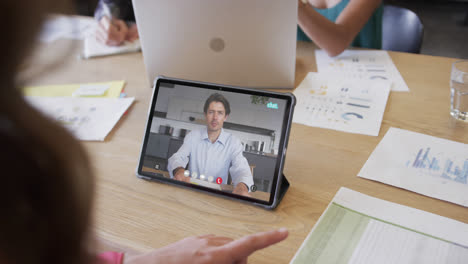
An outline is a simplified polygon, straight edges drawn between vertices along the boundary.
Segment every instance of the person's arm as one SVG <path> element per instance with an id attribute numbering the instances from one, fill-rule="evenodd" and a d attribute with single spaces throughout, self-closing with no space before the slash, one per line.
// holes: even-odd
<path id="1" fill-rule="evenodd" d="M 139 38 L 138 30 L 135 23 L 131 22 L 129 26 L 125 21 L 129 16 L 129 12 L 133 17 L 133 9 L 130 2 L 125 0 L 99 0 L 94 16 L 98 23 L 96 30 L 96 37 L 98 41 L 107 45 L 114 46 L 121 45 L 124 41 L 128 41 L 132 42 Z"/>
<path id="2" fill-rule="evenodd" d="M 181 264 L 197 263 L 210 264 L 220 264 L 247 263 L 247 257 L 256 251 L 272 245 L 286 239 L 288 235 L 288 231 L 284 228 L 278 230 L 254 234 L 235 240 L 230 238 L 211 235 L 205 235 L 187 238 L 175 243 L 148 253 L 134 256 L 129 256 L 124 258 L 123 264 L 145 264 L 150 263 Z"/>
<path id="3" fill-rule="evenodd" d="M 249 193 L 249 189 L 245 183 L 241 182 L 237 184 L 233 190 L 233 194 L 236 194 L 244 196 L 248 196 L 250 197 Z"/>
<path id="4" fill-rule="evenodd" d="M 364 26 L 377 8 L 381 3 L 382 0 L 351 0 L 338 17 L 335 23 L 329 20 L 317 12 L 311 4 L 305 4 L 300 0 L 299 0 L 298 19 L 299 26 L 309 38 L 321 48 L 325 50 L 329 56 L 334 56 L 338 55 L 348 47 Z"/>
<path id="5" fill-rule="evenodd" d="M 189 182 L 190 181 L 189 177 L 185 177 L 184 173 L 186 165 L 188 164 L 193 142 L 193 132 L 189 132 L 191 133 L 187 134 L 182 145 L 177 152 L 172 155 L 168 160 L 168 170 L 171 176 L 175 179 L 181 181 Z"/>
<path id="6" fill-rule="evenodd" d="M 234 188 L 233 193 L 248 196 L 250 186 L 254 184 L 252 174 L 247 159 L 243 156 L 243 152 L 242 145 L 239 140 L 233 140 L 233 149 L 231 159 L 231 166 L 229 170 L 232 178 L 233 183 L 235 187 Z"/>
<path id="7" fill-rule="evenodd" d="M 176 169 L 172 170 L 173 178 L 179 181 L 190 182 L 190 177 L 186 177 L 184 174 L 185 170 L 185 168 L 181 167 L 177 167 Z"/>
<path id="8" fill-rule="evenodd" d="M 124 253 L 120 252 L 111 251 L 107 251 L 107 252 L 100 253 L 98 256 L 98 262 L 97 260 L 96 264 L 122 264 L 123 262 L 124 257 Z"/>

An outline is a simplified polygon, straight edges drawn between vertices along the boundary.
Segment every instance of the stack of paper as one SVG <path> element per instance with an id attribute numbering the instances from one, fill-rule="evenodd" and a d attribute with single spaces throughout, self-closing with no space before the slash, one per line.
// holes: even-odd
<path id="1" fill-rule="evenodd" d="M 125 41 L 122 45 L 116 46 L 109 46 L 102 43 L 97 40 L 95 35 L 93 34 L 86 37 L 84 41 L 84 45 L 82 57 L 86 59 L 94 57 L 103 56 L 133 52 L 137 52 L 141 50 L 140 42 L 138 39 L 132 42 Z"/>
<path id="2" fill-rule="evenodd" d="M 64 126 L 80 140 L 103 141 L 121 117 L 134 101 L 134 98 L 119 98 L 125 82 L 123 81 L 116 81 L 114 82 L 79 84 L 57 85 L 48 86 L 26 87 L 24 93 L 28 102 L 38 110 Z"/>
<path id="3" fill-rule="evenodd" d="M 313 228 L 292 260 L 291 264 L 332 263 L 354 263 L 358 264 L 393 263 L 416 263 L 433 264 L 446 263 L 457 264 L 468 263 L 468 225 L 457 221 L 419 210 L 371 197 L 345 188 L 341 188 Z"/>
<path id="4" fill-rule="evenodd" d="M 298 100 L 293 118 L 294 122 L 312 126 L 354 133 L 359 133 L 367 135 L 378 136 L 390 89 L 391 83 L 386 81 L 377 81 L 338 77 L 334 74 L 320 73 L 314 73 L 310 72 L 294 92 Z"/>
<path id="5" fill-rule="evenodd" d="M 125 84 L 125 81 L 113 81 L 111 82 L 88 83 L 82 84 L 71 84 L 53 85 L 35 86 L 27 87 L 23 88 L 23 94 L 27 96 L 56 97 L 81 96 L 79 95 L 90 97 L 97 97 L 118 98 L 120 95 Z M 87 92 L 83 91 L 86 90 Z"/>

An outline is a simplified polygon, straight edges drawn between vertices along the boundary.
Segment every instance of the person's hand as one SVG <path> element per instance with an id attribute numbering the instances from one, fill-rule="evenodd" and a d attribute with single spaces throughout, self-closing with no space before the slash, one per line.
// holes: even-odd
<path id="1" fill-rule="evenodd" d="M 236 194 L 244 196 L 250 197 L 248 188 L 245 184 L 241 182 L 242 183 L 237 184 L 233 191 L 233 194 Z"/>
<path id="2" fill-rule="evenodd" d="M 128 41 L 132 42 L 138 39 L 139 37 L 138 29 L 136 24 L 131 24 L 128 29 L 127 35 L 125 40 Z"/>
<path id="3" fill-rule="evenodd" d="M 190 183 L 190 178 L 185 176 L 184 173 L 185 169 L 180 167 L 176 169 L 174 175 L 174 179 L 176 179 L 176 180 L 185 182 Z"/>
<path id="4" fill-rule="evenodd" d="M 205 235 L 194 237 L 189 237 L 175 243 L 148 253 L 140 255 L 125 257 L 123 264 L 146 264 L 150 263 L 181 264 L 208 264 L 212 263 L 221 264 L 247 263 L 247 259 L 249 255 L 258 250 L 262 249 L 286 239 L 288 235 L 288 231 L 282 227 L 282 229 L 250 235 L 237 240 L 225 237 L 221 237 L 213 235 Z"/>
<path id="5" fill-rule="evenodd" d="M 103 16 L 99 22 L 96 31 L 96 37 L 98 41 L 107 45 L 112 46 L 117 46 L 122 44 L 127 38 L 129 31 L 127 25 L 123 20 L 117 19 L 110 19 L 106 16 Z M 133 31 L 132 36 L 135 34 Z M 138 35 L 138 32 L 135 33 Z"/>

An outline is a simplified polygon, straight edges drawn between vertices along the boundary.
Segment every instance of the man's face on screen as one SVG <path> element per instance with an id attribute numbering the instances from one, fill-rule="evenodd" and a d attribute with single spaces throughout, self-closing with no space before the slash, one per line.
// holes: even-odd
<path id="1" fill-rule="evenodd" d="M 211 132 L 215 132 L 220 130 L 223 126 L 224 121 L 226 121 L 227 117 L 224 106 L 221 102 L 212 101 L 210 104 L 205 115 L 207 124 L 208 131 Z"/>

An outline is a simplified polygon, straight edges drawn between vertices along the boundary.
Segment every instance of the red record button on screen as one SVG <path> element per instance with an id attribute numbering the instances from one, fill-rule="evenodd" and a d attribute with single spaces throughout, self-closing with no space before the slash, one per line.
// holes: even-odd
<path id="1" fill-rule="evenodd" d="M 218 184 L 222 184 L 222 178 L 221 177 L 217 177 L 216 179 L 216 183 Z"/>

